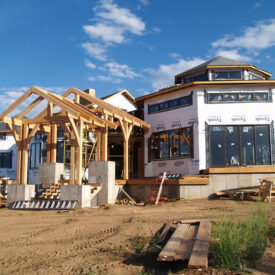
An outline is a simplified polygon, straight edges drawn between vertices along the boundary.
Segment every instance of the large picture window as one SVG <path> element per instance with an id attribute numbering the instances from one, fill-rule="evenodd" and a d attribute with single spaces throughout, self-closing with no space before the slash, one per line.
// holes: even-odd
<path id="1" fill-rule="evenodd" d="M 153 133 L 149 139 L 149 160 L 170 159 L 186 157 L 192 157 L 193 152 L 192 127 L 183 128 L 174 130 Z"/>
<path id="2" fill-rule="evenodd" d="M 232 102 L 236 103 L 253 102 L 270 102 L 272 101 L 271 96 L 272 95 L 266 92 L 257 93 L 253 92 L 255 93 L 207 93 L 207 102 L 210 103 L 225 103 Z"/>
<path id="3" fill-rule="evenodd" d="M 31 143 L 30 158 L 30 167 L 31 169 L 40 167 L 39 166 L 39 163 L 41 163 L 41 142 Z"/>
<path id="4" fill-rule="evenodd" d="M 248 125 L 244 126 L 210 126 L 210 151 L 211 167 L 223 166 L 254 165 L 267 165 L 271 164 L 270 144 L 269 129 L 269 125 Z"/>

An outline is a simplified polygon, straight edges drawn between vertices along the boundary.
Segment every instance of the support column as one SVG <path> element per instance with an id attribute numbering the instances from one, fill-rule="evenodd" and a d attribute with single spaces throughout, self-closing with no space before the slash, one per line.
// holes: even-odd
<path id="1" fill-rule="evenodd" d="M 97 130 L 96 138 L 97 142 L 96 146 L 97 146 L 96 162 L 97 161 L 101 161 L 101 131 L 99 130 Z"/>
<path id="2" fill-rule="evenodd" d="M 51 155 L 50 153 L 51 157 L 50 162 L 53 163 L 57 162 L 56 161 L 56 153 L 57 137 L 57 125 L 52 125 L 51 128 Z"/>
<path id="3" fill-rule="evenodd" d="M 102 133 L 102 147 L 101 145 L 102 151 L 101 149 L 102 153 L 102 161 L 108 161 L 108 127 L 106 124 L 105 128 Z"/>
<path id="4" fill-rule="evenodd" d="M 21 162 L 21 184 L 27 184 L 28 164 L 28 142 L 27 144 L 28 132 L 29 128 L 28 125 L 24 124 L 22 126 L 22 145 Z"/>
<path id="5" fill-rule="evenodd" d="M 75 183 L 75 157 L 76 147 L 72 144 L 71 143 L 70 156 L 70 185 L 74 185 Z"/>
<path id="6" fill-rule="evenodd" d="M 17 184 L 21 184 L 21 172 L 22 156 L 22 127 L 23 126 L 19 127 L 19 140 L 17 144 L 18 149 L 17 156 L 17 171 L 16 182 Z"/>
<path id="7" fill-rule="evenodd" d="M 79 142 L 79 146 L 77 148 L 77 156 L 76 161 L 77 175 L 76 184 L 78 185 L 82 185 L 82 154 L 83 136 L 83 121 L 80 119 L 78 122 L 78 128 Z"/>
<path id="8" fill-rule="evenodd" d="M 46 157 L 46 162 L 49 163 L 51 162 L 51 133 L 49 133 L 51 132 L 47 133 L 47 149 L 46 149 L 47 151 L 46 154 L 47 152 Z"/>

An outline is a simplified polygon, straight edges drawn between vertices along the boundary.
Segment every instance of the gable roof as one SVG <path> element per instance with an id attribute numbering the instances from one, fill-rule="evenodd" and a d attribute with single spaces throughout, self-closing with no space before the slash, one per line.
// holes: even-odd
<path id="1" fill-rule="evenodd" d="M 103 97 L 101 97 L 101 100 L 105 100 L 104 101 L 113 97 L 117 95 L 121 94 L 125 95 L 128 99 L 134 103 L 135 103 L 135 98 L 128 90 L 124 89 L 123 90 L 113 93 Z"/>

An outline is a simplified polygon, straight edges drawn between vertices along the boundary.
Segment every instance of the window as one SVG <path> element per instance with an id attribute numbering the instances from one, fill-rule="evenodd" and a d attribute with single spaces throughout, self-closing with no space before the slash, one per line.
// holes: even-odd
<path id="1" fill-rule="evenodd" d="M 1 152 L 0 155 L 0 168 L 12 168 L 12 152 Z"/>
<path id="2" fill-rule="evenodd" d="M 269 131 L 269 125 L 247 125 L 245 126 L 210 126 L 210 130 L 209 134 L 210 140 L 210 149 L 211 167 L 219 166 L 252 165 L 267 165 L 271 163 L 271 161 Z"/>
<path id="3" fill-rule="evenodd" d="M 195 81 L 206 81 L 208 80 L 208 76 L 207 73 L 203 73 L 205 74 L 196 75 L 198 76 L 193 76 L 188 78 L 184 78 L 182 79 L 182 83 L 187 83 Z"/>
<path id="4" fill-rule="evenodd" d="M 36 142 L 31 144 L 30 157 L 30 167 L 31 169 L 40 167 L 39 166 L 39 163 L 41 163 L 41 144 L 40 142 Z"/>
<path id="5" fill-rule="evenodd" d="M 177 108 L 181 107 L 188 106 L 192 105 L 192 92 L 190 95 L 175 99 L 166 101 L 160 103 L 149 105 L 148 106 L 148 112 L 149 114 L 164 111 L 166 111 L 170 109 Z"/>
<path id="6" fill-rule="evenodd" d="M 263 78 L 254 74 L 250 73 L 249 74 L 249 79 L 252 80 L 263 80 Z"/>
<path id="7" fill-rule="evenodd" d="M 235 79 L 241 79 L 242 76 L 241 71 L 229 71 L 227 72 L 215 72 L 214 75 L 214 79 L 217 80 Z"/>
<path id="8" fill-rule="evenodd" d="M 219 103 L 234 102 L 236 103 L 241 102 L 270 102 L 272 97 L 268 95 L 270 94 L 266 92 L 261 92 L 263 93 L 207 93 L 207 102 L 210 103 L 214 103 L 221 102 Z"/>
<path id="9" fill-rule="evenodd" d="M 6 140 L 6 133 L 0 133 L 0 140 Z"/>
<path id="10" fill-rule="evenodd" d="M 191 157 L 193 152 L 192 143 L 192 127 L 183 128 L 174 130 L 153 133 L 149 139 L 149 160 L 164 159 L 172 159 L 182 157 Z"/>

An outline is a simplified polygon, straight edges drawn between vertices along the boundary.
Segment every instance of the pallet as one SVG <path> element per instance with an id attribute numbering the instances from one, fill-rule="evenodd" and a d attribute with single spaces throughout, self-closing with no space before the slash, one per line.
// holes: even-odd
<path id="1" fill-rule="evenodd" d="M 8 207 L 11 210 L 74 210 L 76 206 L 77 201 L 75 200 L 33 200 L 31 201 L 16 201 L 10 204 Z"/>
<path id="2" fill-rule="evenodd" d="M 167 237 L 169 232 L 173 231 L 173 233 L 159 254 L 157 260 L 160 261 L 167 261 L 171 262 L 176 261 L 183 261 L 188 260 L 188 268 L 194 268 L 198 269 L 207 270 L 208 268 L 208 258 L 209 248 L 210 232 L 211 224 L 209 220 L 195 220 L 191 221 L 181 221 L 174 223 L 167 224 L 164 228 L 159 238 L 159 242 L 162 243 Z"/>

